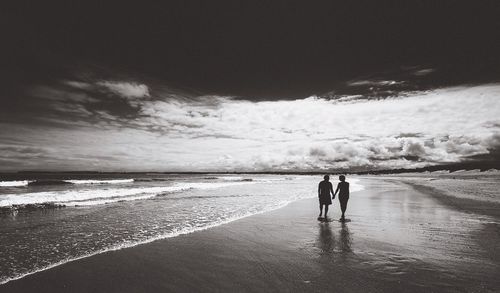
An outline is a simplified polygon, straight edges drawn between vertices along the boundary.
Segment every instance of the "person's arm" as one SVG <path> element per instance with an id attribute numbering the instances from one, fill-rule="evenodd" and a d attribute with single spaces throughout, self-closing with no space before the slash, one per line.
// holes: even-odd
<path id="1" fill-rule="evenodd" d="M 318 184 L 318 199 L 320 196 L 321 184 L 322 183 Z"/>
<path id="2" fill-rule="evenodd" d="M 330 193 L 331 191 L 332 197 L 333 198 L 335 198 L 335 194 L 333 190 L 333 186 L 331 182 L 330 181 L 329 188 Z"/>
<path id="3" fill-rule="evenodd" d="M 337 188 L 334 194 L 334 198 L 335 197 L 340 188 L 340 182 L 337 186 Z"/>

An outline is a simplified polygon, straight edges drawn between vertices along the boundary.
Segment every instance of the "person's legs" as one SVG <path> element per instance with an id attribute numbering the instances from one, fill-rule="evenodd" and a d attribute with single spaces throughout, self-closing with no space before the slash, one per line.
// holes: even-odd
<path id="1" fill-rule="evenodd" d="M 342 214 L 341 219 L 344 219 L 345 217 L 345 213 L 347 206 L 348 198 L 342 198 L 341 200 L 340 198 L 340 202 L 341 210 Z"/>
<path id="2" fill-rule="evenodd" d="M 327 216 L 329 205 L 325 204 L 325 211 L 324 216 L 326 219 Z"/>
<path id="3" fill-rule="evenodd" d="M 320 203 L 319 207 L 320 211 L 319 217 L 321 217 L 322 216 L 323 204 Z"/>

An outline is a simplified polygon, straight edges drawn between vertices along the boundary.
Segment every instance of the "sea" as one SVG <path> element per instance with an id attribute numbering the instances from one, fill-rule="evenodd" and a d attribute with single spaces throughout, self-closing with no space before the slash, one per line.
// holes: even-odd
<path id="1" fill-rule="evenodd" d="M 301 175 L 240 174 L 178 174 L 144 173 L 17 173 L 15 174 L 0 174 L 0 284 L 71 261 L 112 250 L 116 250 L 214 227 L 249 216 L 280 208 L 294 201 L 317 196 L 317 185 L 323 176 Z M 363 189 L 356 178 L 350 178 L 352 192 Z"/>

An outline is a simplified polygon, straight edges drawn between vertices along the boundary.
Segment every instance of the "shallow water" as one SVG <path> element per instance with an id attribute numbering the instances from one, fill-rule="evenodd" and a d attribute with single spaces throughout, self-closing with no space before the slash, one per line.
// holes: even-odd
<path id="1" fill-rule="evenodd" d="M 349 179 L 352 186 L 363 186 L 365 190 L 352 193 L 349 203 L 346 223 L 335 221 L 340 215 L 337 199 L 328 214 L 334 221 L 327 223 L 315 222 L 316 205 L 305 208 L 299 203 L 294 225 L 306 225 L 299 230 L 310 231 L 303 235 L 298 232 L 291 237 L 294 253 L 306 252 L 309 259 L 317 260 L 319 279 L 330 279 L 332 270 L 339 270 L 377 288 L 399 289 L 406 292 L 495 292 L 500 285 L 497 275 L 500 271 L 500 262 L 498 250 L 500 224 L 498 219 L 479 214 L 455 210 L 426 194 L 421 193 L 402 183 L 371 178 Z M 3 245 L 0 249 L 0 271 L 5 280 L 77 258 L 117 248 L 130 246 L 211 227 L 246 216 L 278 208 L 298 199 L 316 196 L 316 187 L 319 180 L 316 176 L 251 176 L 225 178 L 194 177 L 161 181 L 136 181 L 132 185 L 96 186 L 85 186 L 84 189 L 94 188 L 101 190 L 135 188 L 168 187 L 181 183 L 201 187 L 200 183 L 218 183 L 212 188 L 199 188 L 161 193 L 146 199 L 135 199 L 125 195 L 125 201 L 100 204 L 95 201 L 89 206 L 43 209 L 19 209 L 16 214 L 3 213 L 0 237 Z M 292 232 L 279 230 L 277 236 Z M 283 227 L 290 221 L 287 213 Z M 56 190 L 60 187 L 41 187 Z M 242 181 L 251 177 L 254 181 Z M 31 194 L 41 191 L 32 189 Z M 71 186 L 78 189 L 82 186 Z"/>
<path id="2" fill-rule="evenodd" d="M 349 222 L 345 223 L 336 222 L 318 223 L 317 238 L 312 246 L 321 263 L 325 265 L 325 271 L 333 264 L 355 272 L 364 272 L 379 281 L 395 282 L 408 285 L 406 291 L 410 292 L 414 289 L 446 291 L 453 292 L 461 291 L 468 292 L 495 292 L 500 285 L 498 278 L 500 271 L 500 262 L 498 248 L 500 241 L 500 220 L 487 216 L 459 211 L 444 205 L 431 196 L 417 192 L 407 185 L 395 182 L 389 182 L 379 179 L 362 178 L 360 182 L 365 187 L 365 191 L 357 193 L 350 198 L 347 214 Z M 335 203 L 331 217 L 339 217 L 338 203 Z"/>
<path id="3" fill-rule="evenodd" d="M 44 185 L 31 186 L 24 184 L 17 187 L 6 184 L 0 192 L 0 206 L 4 207 L 0 217 L 0 283 L 43 269 L 83 257 L 110 250 L 118 249 L 212 227 L 247 216 L 278 208 L 296 200 L 316 196 L 316 186 L 320 179 L 316 176 L 282 176 L 272 175 L 222 176 L 192 175 L 143 177 L 135 180 L 115 178 L 113 182 L 100 178 L 100 181 L 79 178 L 78 184 Z M 353 190 L 361 188 L 354 178 L 351 182 Z"/>

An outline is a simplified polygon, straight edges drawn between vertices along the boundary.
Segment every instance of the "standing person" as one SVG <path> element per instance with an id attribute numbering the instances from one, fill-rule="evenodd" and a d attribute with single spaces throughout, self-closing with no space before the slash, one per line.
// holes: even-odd
<path id="1" fill-rule="evenodd" d="M 333 198 L 334 198 L 338 191 L 339 193 L 339 200 L 341 208 L 342 214 L 340 221 L 345 221 L 345 212 L 347 207 L 347 203 L 349 199 L 349 182 L 344 181 L 346 179 L 344 175 L 339 176 L 339 178 L 340 182 L 339 182 Z"/>
<path id="2" fill-rule="evenodd" d="M 335 196 L 333 190 L 332 184 L 329 180 L 329 175 L 325 175 L 324 180 L 319 183 L 318 187 L 318 191 L 319 205 L 320 209 L 319 220 L 322 216 L 323 212 L 323 205 L 325 210 L 324 215 L 325 220 L 326 220 L 328 211 L 328 206 L 332 204 L 331 198 L 330 197 L 330 193 L 332 194 L 332 198 L 336 197 Z"/>

